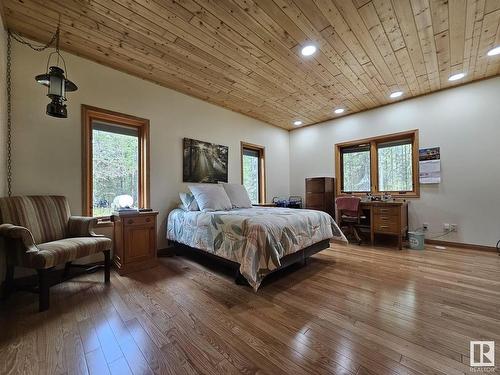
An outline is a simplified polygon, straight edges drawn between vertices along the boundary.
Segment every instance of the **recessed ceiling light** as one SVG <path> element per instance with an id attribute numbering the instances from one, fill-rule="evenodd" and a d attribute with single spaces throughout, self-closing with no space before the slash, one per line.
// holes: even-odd
<path id="1" fill-rule="evenodd" d="M 493 56 L 498 55 L 500 54 L 500 46 L 498 46 L 494 48 L 489 51 L 488 51 L 487 55 L 489 56 Z"/>
<path id="2" fill-rule="evenodd" d="M 303 123 L 302 121 L 298 120 L 297 120 L 293 122 L 293 125 L 298 126 L 302 125 Z"/>
<path id="3" fill-rule="evenodd" d="M 448 80 L 450 81 L 454 81 L 462 79 L 464 76 L 465 78 L 465 73 L 456 73 L 458 74 L 451 75 Z"/>
<path id="4" fill-rule="evenodd" d="M 337 108 L 339 109 L 335 109 L 334 112 L 334 113 L 339 114 L 343 113 L 345 110 L 344 108 Z"/>
<path id="5" fill-rule="evenodd" d="M 394 92 L 390 94 L 390 98 L 395 98 L 399 97 L 404 93 L 401 91 L 398 91 Z"/>
<path id="6" fill-rule="evenodd" d="M 313 55 L 316 51 L 317 50 L 316 46 L 312 45 L 307 45 L 302 48 L 301 52 L 303 56 L 309 56 Z"/>

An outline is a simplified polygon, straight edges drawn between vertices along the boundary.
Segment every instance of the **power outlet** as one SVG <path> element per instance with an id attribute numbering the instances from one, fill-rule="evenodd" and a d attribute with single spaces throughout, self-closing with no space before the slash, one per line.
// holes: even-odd
<path id="1" fill-rule="evenodd" d="M 453 232 L 457 232 L 458 230 L 458 225 L 456 224 L 450 224 L 450 231 Z"/>
<path id="2" fill-rule="evenodd" d="M 450 225 L 449 223 L 445 223 L 444 222 L 443 227 L 444 232 L 449 232 L 450 230 Z"/>
<path id="3" fill-rule="evenodd" d="M 427 223 L 423 223 L 422 225 L 423 231 L 428 231 L 429 227 L 429 224 Z"/>

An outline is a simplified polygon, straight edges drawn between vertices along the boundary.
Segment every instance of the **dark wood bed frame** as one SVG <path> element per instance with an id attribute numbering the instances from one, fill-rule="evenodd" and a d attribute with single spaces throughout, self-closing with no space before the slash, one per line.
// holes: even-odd
<path id="1" fill-rule="evenodd" d="M 239 285 L 247 285 L 248 283 L 239 270 L 240 263 L 235 262 L 200 249 L 193 248 L 183 244 L 173 241 L 168 242 L 175 248 L 173 248 L 175 255 L 181 255 L 186 251 L 202 255 L 217 262 L 222 263 L 231 268 L 235 268 L 235 283 Z M 305 265 L 307 262 L 307 258 L 321 251 L 330 247 L 330 240 L 326 239 L 291 254 L 287 255 L 280 259 L 281 266 L 275 270 L 271 271 L 267 276 L 277 271 L 296 263 L 300 262 Z"/>

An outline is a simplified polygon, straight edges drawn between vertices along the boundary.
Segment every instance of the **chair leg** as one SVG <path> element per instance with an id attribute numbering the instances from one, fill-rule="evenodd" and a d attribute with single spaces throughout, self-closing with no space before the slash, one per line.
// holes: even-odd
<path id="1" fill-rule="evenodd" d="M 2 299 L 7 299 L 10 295 L 13 289 L 14 281 L 14 266 L 12 265 L 7 265 L 6 268 L 6 276 L 3 287 L 2 295 Z"/>
<path id="2" fill-rule="evenodd" d="M 48 276 L 49 276 L 49 269 L 37 269 L 38 276 L 39 282 L 39 312 L 43 311 L 48 310 L 49 306 L 49 288 L 50 288 Z"/>
<path id="3" fill-rule="evenodd" d="M 355 226 L 351 227 L 353 228 L 353 232 L 356 239 L 358 243 L 358 245 L 361 245 L 362 241 L 362 240 L 359 234 L 358 230 Z"/>
<path id="4" fill-rule="evenodd" d="M 105 283 L 109 283 L 110 281 L 110 273 L 111 263 L 110 254 L 110 250 L 105 250 L 107 251 L 103 251 L 105 259 L 104 262 L 104 279 Z"/>

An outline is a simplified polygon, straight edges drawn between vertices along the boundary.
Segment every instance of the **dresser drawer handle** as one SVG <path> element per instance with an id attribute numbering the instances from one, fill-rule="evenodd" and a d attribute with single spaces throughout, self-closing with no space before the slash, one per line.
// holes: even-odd
<path id="1" fill-rule="evenodd" d="M 146 218 L 146 222 L 148 222 L 148 224 L 151 220 L 151 218 Z"/>
<path id="2" fill-rule="evenodd" d="M 389 226 L 385 225 L 380 225 L 380 228 L 389 228 Z"/>
<path id="3" fill-rule="evenodd" d="M 380 219 L 383 220 L 389 220 L 390 218 L 386 216 L 380 216 Z"/>
<path id="4" fill-rule="evenodd" d="M 128 222 L 128 224 L 132 224 L 135 222 L 131 219 L 129 219 Z"/>
<path id="5" fill-rule="evenodd" d="M 381 208 L 380 211 L 381 212 L 389 212 L 389 209 L 385 208 Z"/>

